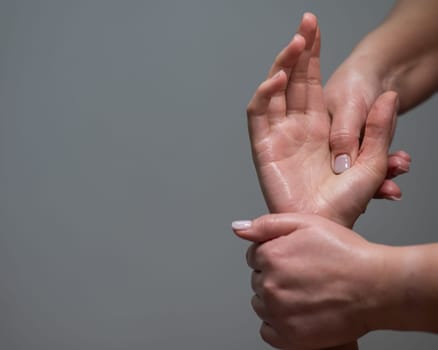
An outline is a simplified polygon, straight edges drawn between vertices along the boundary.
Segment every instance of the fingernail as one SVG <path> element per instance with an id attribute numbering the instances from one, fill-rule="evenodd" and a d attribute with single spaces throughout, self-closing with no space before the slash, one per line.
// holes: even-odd
<path id="1" fill-rule="evenodd" d="M 402 198 L 400 197 L 393 196 L 389 196 L 388 199 L 394 201 L 401 201 Z"/>
<path id="2" fill-rule="evenodd" d="M 232 228 L 235 230 L 242 230 L 249 229 L 252 225 L 252 221 L 248 220 L 241 220 L 237 221 L 233 221 L 232 224 Z"/>
<path id="3" fill-rule="evenodd" d="M 346 154 L 342 154 L 344 155 L 340 155 L 335 158 L 334 167 L 334 172 L 337 174 L 343 173 L 345 170 L 349 169 L 351 165 L 351 161 L 349 156 Z"/>
<path id="4" fill-rule="evenodd" d="M 408 168 L 407 168 L 400 167 L 395 169 L 393 175 L 396 176 L 402 175 L 408 173 L 410 169 Z"/>

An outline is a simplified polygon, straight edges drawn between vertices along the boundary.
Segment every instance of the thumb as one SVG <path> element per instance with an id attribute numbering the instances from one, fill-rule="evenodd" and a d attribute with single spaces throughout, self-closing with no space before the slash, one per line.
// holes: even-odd
<path id="1" fill-rule="evenodd" d="M 387 170 L 388 152 L 393 136 L 395 128 L 398 105 L 398 96 L 396 92 L 390 91 L 380 95 L 372 107 L 367 119 L 365 128 L 365 132 L 358 161 L 359 165 L 365 165 L 375 173 L 383 176 L 381 181 L 385 178 Z"/>
<path id="2" fill-rule="evenodd" d="M 239 238 L 258 243 L 269 241 L 278 237 L 288 235 L 301 228 L 305 227 L 310 220 L 309 215 L 297 214 L 268 214 L 253 220 L 241 220 L 232 222 L 232 229 Z"/>
<path id="3" fill-rule="evenodd" d="M 383 182 L 386 176 L 387 170 L 387 156 L 389 147 L 391 143 L 396 121 L 396 115 L 398 100 L 396 92 L 389 91 L 379 96 L 375 103 L 372 107 L 367 119 L 366 124 L 364 137 L 358 158 L 351 170 L 346 175 L 349 179 L 349 183 L 356 188 L 356 195 L 363 200 L 367 202 L 371 199 Z"/>
<path id="4" fill-rule="evenodd" d="M 332 123 L 330 133 L 330 146 L 332 157 L 333 171 L 338 174 L 350 168 L 355 161 L 357 157 L 359 146 L 359 141 L 362 129 L 366 119 L 366 107 L 356 102 L 352 99 L 347 103 L 343 102 L 342 107 L 329 109 L 332 117 Z"/>

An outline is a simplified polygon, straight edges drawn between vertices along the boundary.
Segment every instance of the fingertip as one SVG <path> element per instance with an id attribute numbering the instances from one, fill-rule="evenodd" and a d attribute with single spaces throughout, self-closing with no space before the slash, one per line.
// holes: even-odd
<path id="1" fill-rule="evenodd" d="M 397 157 L 403 159 L 408 162 L 410 163 L 412 160 L 410 154 L 405 151 L 401 150 L 398 150 L 390 155 L 390 157 Z"/>
<path id="2" fill-rule="evenodd" d="M 285 77 L 286 77 L 286 73 L 281 68 L 281 70 L 274 74 L 271 78 L 271 80 L 275 81 L 276 80 L 280 80 Z"/>
<path id="3" fill-rule="evenodd" d="M 280 70 L 271 77 L 261 83 L 258 87 L 253 97 L 247 106 L 247 113 L 248 117 L 257 116 L 264 114 L 267 110 L 272 97 L 277 93 L 281 91 L 285 88 L 287 79 L 284 71 Z"/>
<path id="4" fill-rule="evenodd" d="M 337 156 L 342 155 L 349 155 L 351 163 L 352 166 L 355 162 L 359 152 L 361 132 L 366 122 L 367 114 L 363 105 L 354 105 L 346 104 L 341 106 L 335 106 L 330 110 L 331 118 L 331 122 L 329 142 L 331 153 L 334 161 Z"/>
<path id="5" fill-rule="evenodd" d="M 333 166 L 333 170 L 336 174 L 340 174 L 351 168 L 351 157 L 347 154 L 341 154 L 337 156 L 336 155 Z"/>
<path id="6" fill-rule="evenodd" d="M 409 162 L 412 162 L 412 158 L 411 158 L 410 154 L 404 151 L 399 151 L 398 153 L 400 157 L 404 159 Z"/>
<path id="7" fill-rule="evenodd" d="M 305 13 L 304 13 L 300 24 L 298 32 L 303 35 L 303 36 L 306 40 L 306 45 L 305 49 L 307 50 L 311 50 L 314 41 L 317 28 L 318 25 L 316 16 L 313 13 L 307 12 Z"/>
<path id="8" fill-rule="evenodd" d="M 310 12 L 305 12 L 302 17 L 302 21 L 308 21 L 312 23 L 316 27 L 318 21 L 317 17 L 314 13 Z"/>
<path id="9" fill-rule="evenodd" d="M 258 219 L 255 220 L 239 220 L 233 221 L 231 225 L 232 229 L 236 235 L 240 238 L 248 241 L 257 243 L 258 242 L 263 241 L 263 236 L 262 239 L 258 233 L 255 223 Z"/>
<path id="10" fill-rule="evenodd" d="M 264 97 L 270 100 L 270 99 L 277 94 L 285 90 L 286 89 L 287 81 L 287 76 L 286 72 L 282 69 L 281 69 L 263 83 L 260 85 L 261 95 L 262 95 L 266 96 Z"/>
<path id="11" fill-rule="evenodd" d="M 250 220 L 236 220 L 231 223 L 232 230 L 236 232 L 240 232 L 249 230 L 252 226 L 252 221 Z"/>
<path id="12" fill-rule="evenodd" d="M 375 196 L 375 198 L 380 198 L 388 200 L 396 201 L 400 201 L 402 197 L 402 193 L 400 188 L 394 181 L 390 180 L 385 180 L 380 187 Z"/>
<path id="13" fill-rule="evenodd" d="M 410 168 L 410 162 L 403 158 L 396 156 L 393 155 L 388 158 L 388 171 L 387 178 L 392 178 L 406 173 L 409 172 Z"/>
<path id="14" fill-rule="evenodd" d="M 298 50 L 303 50 L 306 44 L 306 40 L 305 40 L 304 36 L 299 33 L 296 33 L 293 37 L 291 41 L 291 45 L 296 45 Z"/>
<path id="15" fill-rule="evenodd" d="M 349 129 L 342 128 L 332 130 L 330 137 L 330 148 L 332 156 L 332 166 L 333 170 L 336 174 L 340 174 L 345 171 L 351 168 L 352 165 L 354 164 L 357 157 L 359 146 L 359 136 L 356 136 L 354 132 Z"/>

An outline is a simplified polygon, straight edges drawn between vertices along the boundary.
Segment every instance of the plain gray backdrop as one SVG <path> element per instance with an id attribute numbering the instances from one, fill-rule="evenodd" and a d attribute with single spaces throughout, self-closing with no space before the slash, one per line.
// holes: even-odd
<path id="1" fill-rule="evenodd" d="M 342 61 L 358 40 L 382 20 L 394 1 L 265 1 L 259 0 L 187 1 L 72 1 L 0 0 L 0 348 L 9 350 L 94 349 L 204 349 L 215 350 L 270 349 L 258 338 L 259 321 L 250 308 L 250 272 L 243 257 L 247 246 L 232 235 L 230 221 L 255 217 L 266 212 L 250 157 L 245 114 L 245 106 L 279 50 L 290 40 L 304 11 L 314 11 L 319 17 L 323 35 L 322 68 L 325 80 Z M 401 118 L 393 149 L 407 149 L 413 157 L 412 171 L 398 180 L 405 195 L 400 203 L 373 202 L 355 229 L 372 241 L 400 245 L 435 241 L 437 231 L 435 157 L 438 101 L 434 98 Z M 437 336 L 417 333 L 376 332 L 361 339 L 362 349 L 430 349 L 438 347 Z"/>

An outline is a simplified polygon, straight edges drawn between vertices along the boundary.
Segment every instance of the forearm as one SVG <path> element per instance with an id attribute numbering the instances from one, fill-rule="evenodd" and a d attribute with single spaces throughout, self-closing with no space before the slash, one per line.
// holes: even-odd
<path id="1" fill-rule="evenodd" d="M 382 258 L 380 283 L 375 284 L 379 300 L 376 304 L 384 305 L 375 313 L 370 313 L 369 325 L 371 329 L 387 329 L 411 331 L 421 331 L 438 333 L 438 244 L 431 244 L 407 247 L 379 247 Z"/>
<path id="2" fill-rule="evenodd" d="M 384 22 L 376 29 L 365 37 L 353 51 L 348 60 L 356 66 L 363 67 L 366 73 L 376 74 L 382 85 L 383 91 L 393 90 L 399 93 L 401 111 L 405 111 L 416 105 L 434 93 L 438 87 L 438 22 L 436 18 L 438 14 L 438 1 L 424 0 L 400 0 Z"/>

